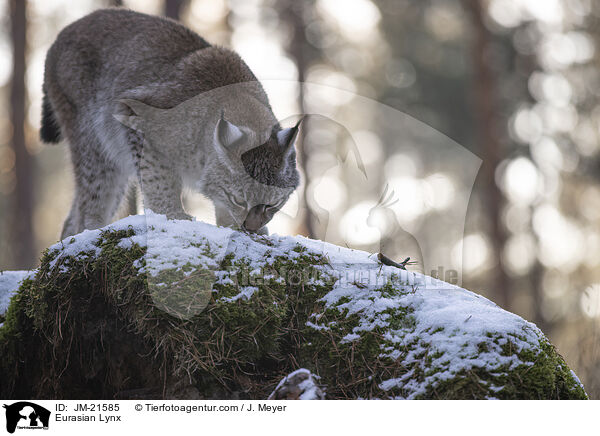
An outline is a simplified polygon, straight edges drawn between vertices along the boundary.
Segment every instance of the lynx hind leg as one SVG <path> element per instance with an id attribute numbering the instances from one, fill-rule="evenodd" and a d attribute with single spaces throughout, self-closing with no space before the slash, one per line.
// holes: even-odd
<path id="1" fill-rule="evenodd" d="M 74 199 L 70 214 L 64 224 L 63 237 L 78 233 L 86 229 L 94 229 L 102 227 L 110 223 L 122 201 L 128 182 L 128 175 L 121 169 L 104 158 L 99 151 L 100 145 L 88 143 L 84 150 L 71 146 L 71 152 L 77 192 Z"/>
<path id="2" fill-rule="evenodd" d="M 78 208 L 79 202 L 77 199 L 77 194 L 75 194 L 69 214 L 64 222 L 62 231 L 61 235 L 61 239 L 74 235 L 78 233 L 83 230 L 83 226 L 82 222 L 80 218 L 79 207 Z"/>

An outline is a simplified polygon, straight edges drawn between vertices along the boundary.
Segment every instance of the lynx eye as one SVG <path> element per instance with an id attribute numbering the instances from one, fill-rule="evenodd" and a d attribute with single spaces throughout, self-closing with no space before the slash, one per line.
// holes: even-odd
<path id="1" fill-rule="evenodd" d="M 222 191 L 230 202 L 231 203 L 240 208 L 244 208 L 244 210 L 247 206 L 246 200 L 238 198 L 235 194 L 231 194 L 224 189 L 222 189 Z"/>
<path id="2" fill-rule="evenodd" d="M 246 202 L 243 200 L 233 195 L 231 196 L 229 196 L 230 201 L 235 205 L 238 207 L 242 208 L 246 208 Z"/>

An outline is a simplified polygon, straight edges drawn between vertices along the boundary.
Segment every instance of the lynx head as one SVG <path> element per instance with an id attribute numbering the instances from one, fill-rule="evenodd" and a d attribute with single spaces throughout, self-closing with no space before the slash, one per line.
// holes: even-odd
<path id="1" fill-rule="evenodd" d="M 214 143 L 217 159 L 211 166 L 209 180 L 205 180 L 203 190 L 215 204 L 217 219 L 217 224 L 242 228 L 251 232 L 264 231 L 263 228 L 283 205 L 299 184 L 299 174 L 296 168 L 296 155 L 294 145 L 301 120 L 291 128 L 281 128 L 278 123 L 268 132 L 255 132 L 243 126 L 238 126 L 226 120 L 223 112 L 216 124 L 214 132 Z"/>

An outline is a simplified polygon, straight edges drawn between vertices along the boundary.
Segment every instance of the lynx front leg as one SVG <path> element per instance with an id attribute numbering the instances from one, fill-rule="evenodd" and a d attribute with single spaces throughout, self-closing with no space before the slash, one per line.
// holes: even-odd
<path id="1" fill-rule="evenodd" d="M 181 177 L 172 169 L 170 165 L 160 161 L 161 157 L 146 152 L 140 161 L 139 168 L 139 174 L 140 184 L 143 196 L 144 208 L 149 209 L 156 213 L 164 214 L 170 219 L 193 219 L 183 209 L 181 198 L 182 190 L 182 184 Z"/>

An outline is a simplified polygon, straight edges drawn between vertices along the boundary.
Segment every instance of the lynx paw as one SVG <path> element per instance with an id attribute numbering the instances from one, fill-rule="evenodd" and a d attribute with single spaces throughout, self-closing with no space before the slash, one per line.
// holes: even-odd
<path id="1" fill-rule="evenodd" d="M 192 216 L 184 212 L 175 212 L 177 213 L 173 213 L 167 214 L 167 218 L 173 220 L 190 220 L 188 221 L 194 220 Z"/>

